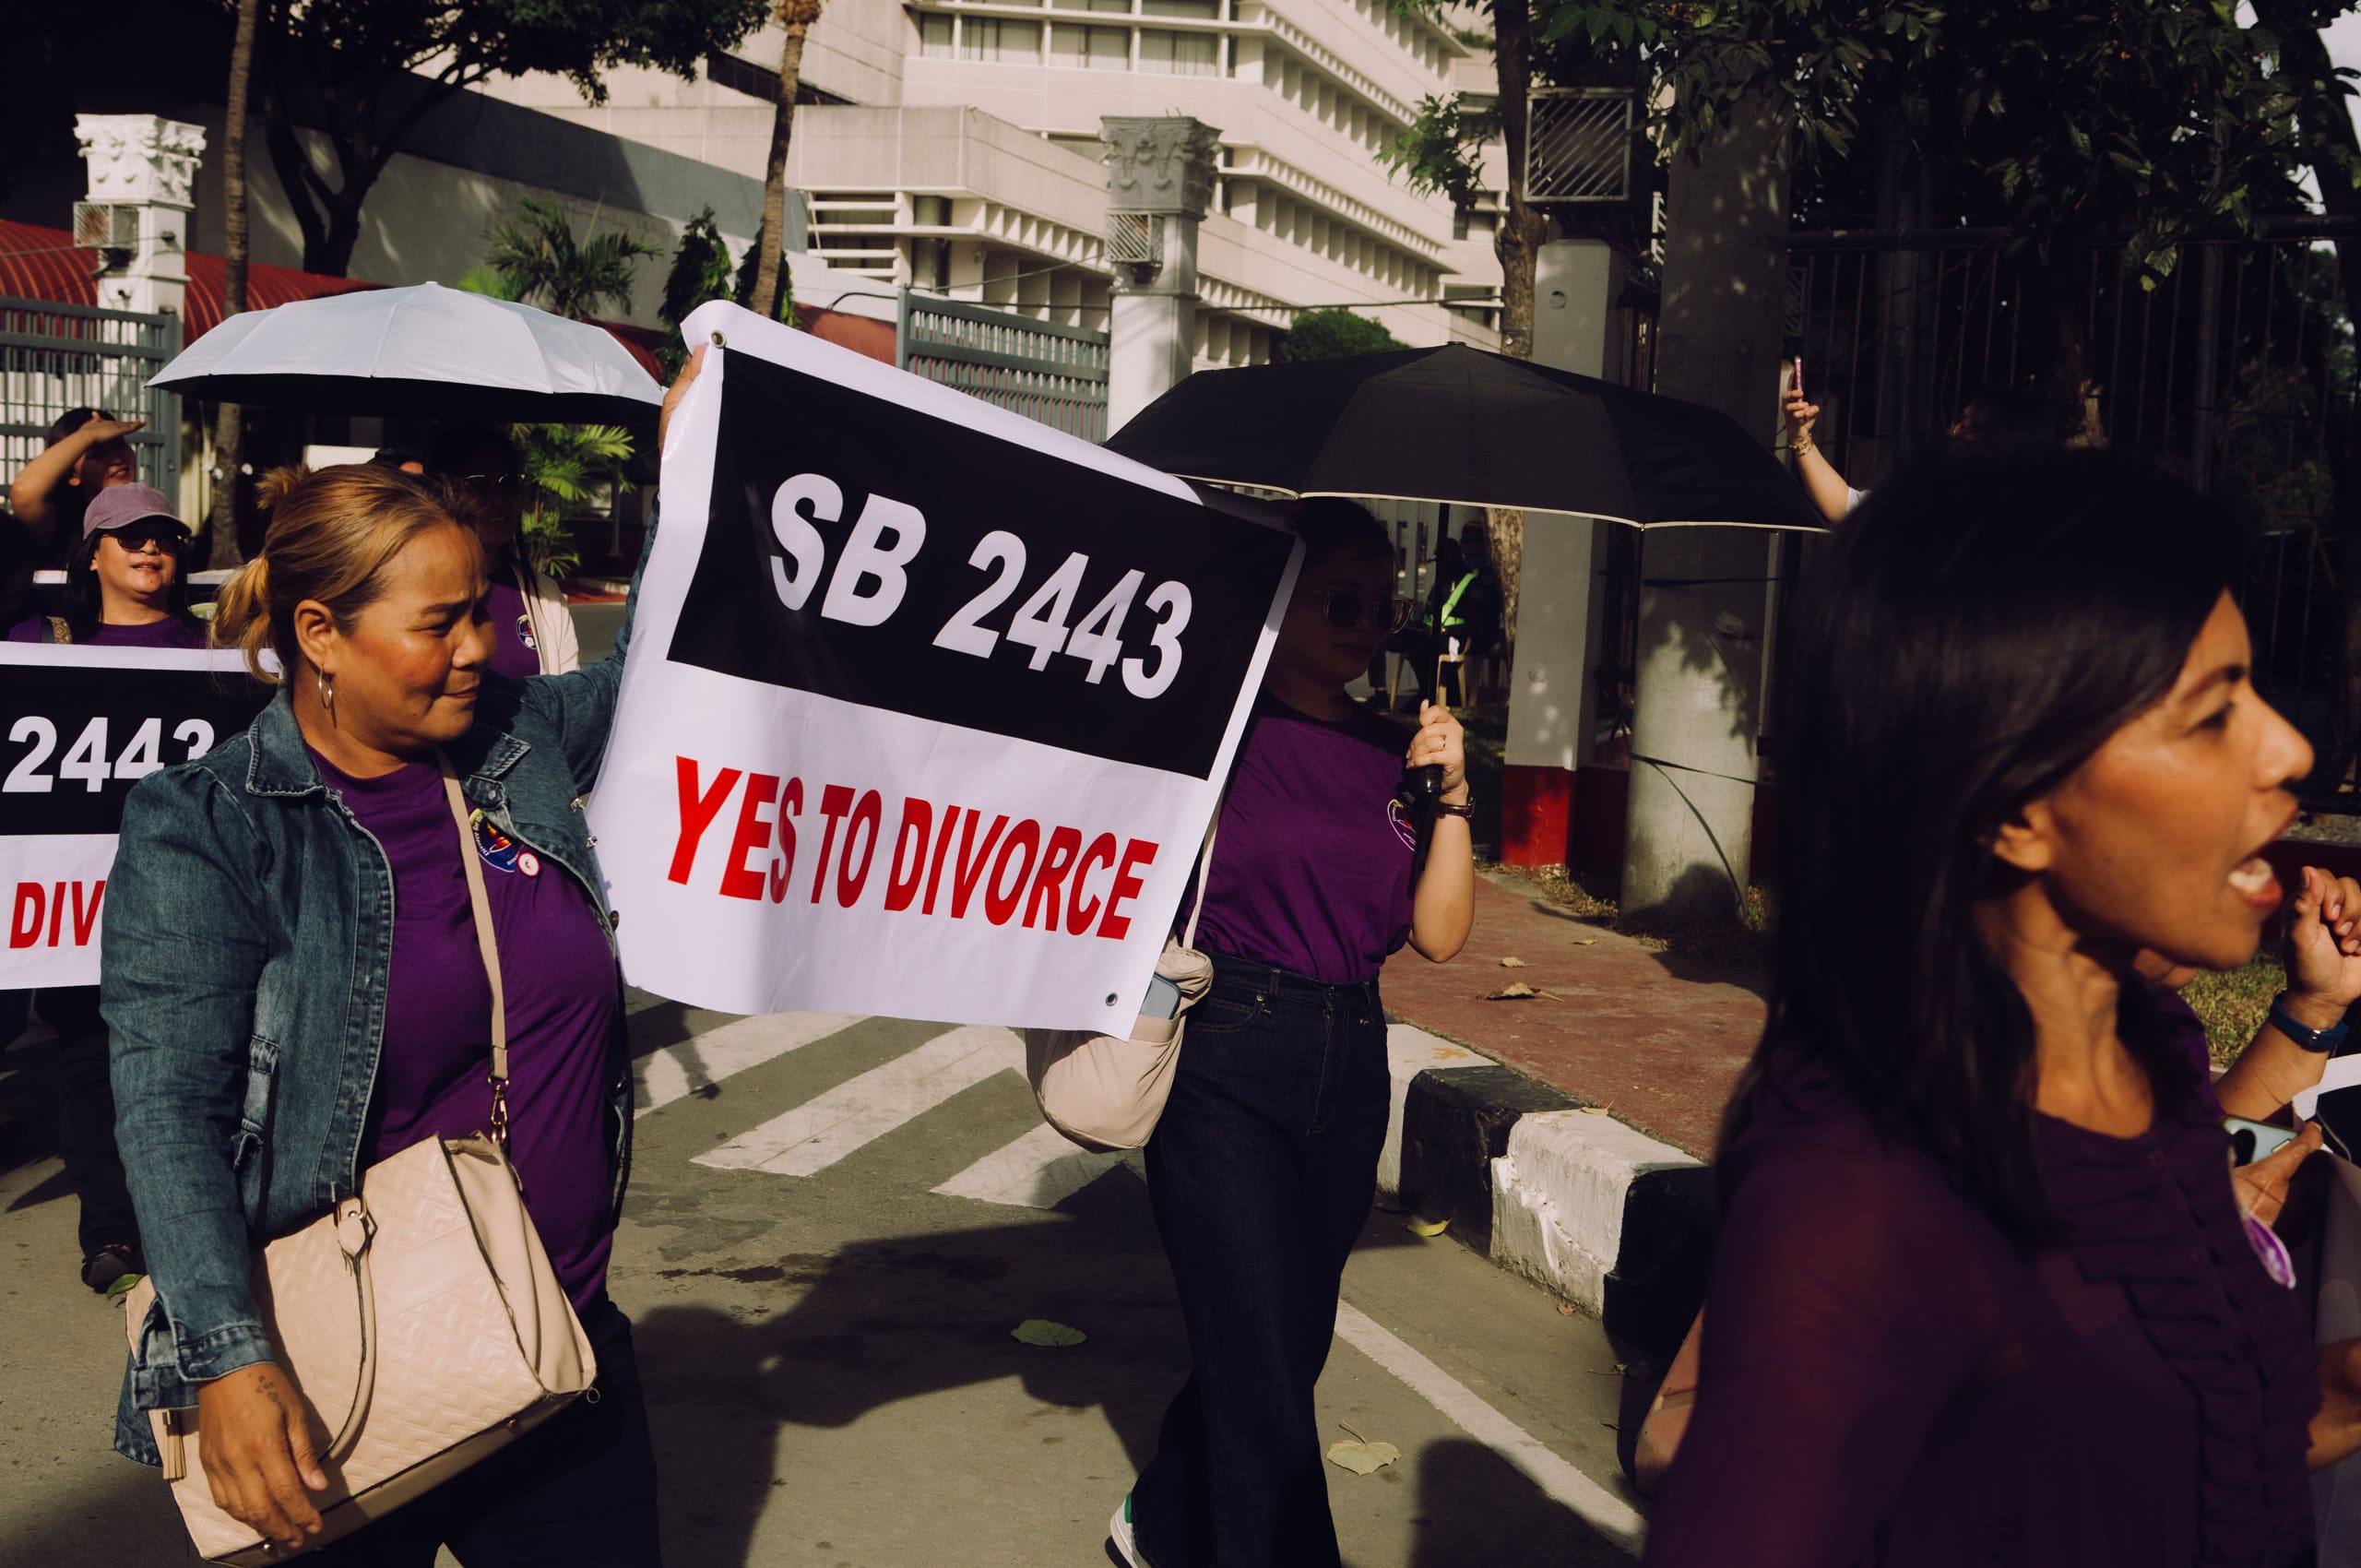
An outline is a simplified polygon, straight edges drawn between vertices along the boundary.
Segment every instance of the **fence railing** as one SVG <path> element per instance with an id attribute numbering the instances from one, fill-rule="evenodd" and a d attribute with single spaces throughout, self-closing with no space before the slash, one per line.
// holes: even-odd
<path id="1" fill-rule="evenodd" d="M 13 475 L 42 449 L 46 431 L 65 411 L 80 407 L 102 408 L 123 418 L 145 419 L 146 427 L 128 437 L 139 462 L 139 478 L 177 500 L 181 448 L 179 398 L 168 392 L 149 392 L 144 384 L 181 348 L 181 321 L 177 315 L 136 314 L 42 301 L 0 297 L 0 470 Z"/>
<path id="2" fill-rule="evenodd" d="M 1041 321 L 1015 313 L 903 291 L 900 301 L 896 351 L 899 367 L 1085 439 L 1100 442 L 1107 436 L 1109 335 Z"/>

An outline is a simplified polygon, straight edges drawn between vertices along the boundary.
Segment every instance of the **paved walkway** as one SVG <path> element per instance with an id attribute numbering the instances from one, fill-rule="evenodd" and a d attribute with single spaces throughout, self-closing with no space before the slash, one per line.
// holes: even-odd
<path id="1" fill-rule="evenodd" d="M 1710 1157 L 1724 1103 L 1761 1033 L 1766 1008 L 1753 977 L 1700 964 L 1578 921 L 1515 878 L 1478 876 L 1473 936 L 1467 950 L 1447 966 L 1431 965 L 1406 948 L 1388 964 L 1382 979 L 1388 1010 L 1436 1035 L 1467 1045 L 1556 1087 L 1585 1104 L 1609 1108 L 1619 1119 L 1702 1158 Z M 1517 1002 L 1481 999 L 1519 980 L 1549 996 Z M 1522 968 L 1500 967 L 1511 956 L 1524 960 Z"/>

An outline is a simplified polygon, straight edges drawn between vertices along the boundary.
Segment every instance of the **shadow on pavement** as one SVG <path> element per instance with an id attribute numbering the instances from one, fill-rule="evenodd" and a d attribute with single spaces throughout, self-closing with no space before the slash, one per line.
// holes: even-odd
<path id="1" fill-rule="evenodd" d="M 1417 1457 L 1419 1510 L 1414 1519 L 1410 1568 L 1569 1568 L 1577 1565 L 1629 1564 L 1630 1559 L 1599 1537 L 1574 1512 L 1543 1493 L 1533 1480 L 1490 1448 L 1468 1439 L 1449 1439 L 1430 1443 Z"/>

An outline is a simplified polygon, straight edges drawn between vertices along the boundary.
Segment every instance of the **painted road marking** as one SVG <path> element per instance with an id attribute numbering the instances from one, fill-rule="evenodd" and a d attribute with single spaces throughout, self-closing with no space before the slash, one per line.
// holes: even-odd
<path id="1" fill-rule="evenodd" d="M 1093 1152 L 1078 1146 L 1044 1123 L 932 1189 L 937 1194 L 1014 1206 L 1049 1209 L 1121 1164 L 1144 1176 L 1144 1161 L 1139 1150 Z"/>
<path id="2" fill-rule="evenodd" d="M 1477 1442 L 1485 1444 L 1528 1477 L 1547 1495 L 1565 1506 L 1610 1540 L 1636 1555 L 1644 1542 L 1645 1522 L 1631 1505 L 1552 1451 L 1442 1369 L 1348 1302 L 1339 1301 L 1336 1336 L 1382 1367 Z"/>
<path id="3" fill-rule="evenodd" d="M 820 1013 L 789 1013 L 743 1018 L 715 1028 L 679 1044 L 653 1051 L 635 1063 L 636 1117 L 694 1094 L 702 1094 L 728 1077 L 770 1061 L 863 1021 L 863 1016 Z"/>
<path id="4" fill-rule="evenodd" d="M 831 1166 L 865 1145 L 1003 1070 L 1024 1070 L 1024 1045 L 1015 1034 L 1002 1028 L 967 1027 L 952 1030 L 874 1069 L 862 1074 L 694 1158 L 694 1163 L 722 1169 L 758 1169 L 774 1174 L 811 1176 Z"/>

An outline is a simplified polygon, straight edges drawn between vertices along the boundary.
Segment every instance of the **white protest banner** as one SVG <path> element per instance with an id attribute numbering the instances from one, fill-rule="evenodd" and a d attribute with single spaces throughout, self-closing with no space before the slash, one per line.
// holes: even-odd
<path id="1" fill-rule="evenodd" d="M 167 766 L 198 757 L 249 723 L 268 695 L 247 677 L 238 653 L 0 644 L 0 897 L 5 897 L 6 944 L 0 946 L 0 990 L 96 984 L 103 897 L 125 796 L 136 779 Z"/>
<path id="2" fill-rule="evenodd" d="M 1128 1030 L 1138 1010 L 1261 677 L 1296 565 L 1294 536 L 1090 444 L 718 302 L 684 324 L 691 343 L 722 338 L 674 416 L 663 458 L 660 528 L 642 581 L 619 711 L 590 813 L 630 982 L 694 1004 L 742 1012 L 823 1010 L 979 1024 Z"/>

